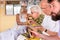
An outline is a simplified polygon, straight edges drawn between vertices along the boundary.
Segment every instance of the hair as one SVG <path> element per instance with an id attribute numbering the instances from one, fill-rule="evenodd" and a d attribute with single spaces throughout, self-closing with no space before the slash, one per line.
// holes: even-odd
<path id="1" fill-rule="evenodd" d="M 60 0 L 57 1 L 60 2 Z"/>
<path id="2" fill-rule="evenodd" d="M 50 3 L 55 0 L 47 0 L 49 4 Z"/>
<path id="3" fill-rule="evenodd" d="M 30 7 L 30 11 L 33 9 L 34 10 L 40 13 L 38 14 L 41 14 L 41 9 L 38 5 L 34 5 Z"/>
<path id="4" fill-rule="evenodd" d="M 55 0 L 47 0 L 49 4 L 50 3 L 54 1 Z M 60 2 L 60 0 L 56 0 L 59 2 Z"/>
<path id="5" fill-rule="evenodd" d="M 56 16 L 56 19 L 59 20 L 60 20 L 60 10 Z"/>
<path id="6" fill-rule="evenodd" d="M 53 21 L 57 21 L 56 16 L 52 15 L 52 14 L 56 14 L 53 12 L 51 12 L 51 16 L 51 17 Z"/>
<path id="7" fill-rule="evenodd" d="M 59 20 L 60 20 L 60 11 L 55 15 L 57 16 L 53 16 L 52 14 L 52 20 L 56 21 Z"/>

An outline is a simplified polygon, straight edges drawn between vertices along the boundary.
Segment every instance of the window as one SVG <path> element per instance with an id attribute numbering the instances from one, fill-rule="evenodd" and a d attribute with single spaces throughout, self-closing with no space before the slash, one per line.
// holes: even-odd
<path id="1" fill-rule="evenodd" d="M 17 1 L 13 0 L 15 1 L 10 0 L 8 1 L 9 0 L 5 1 L 6 5 L 5 4 L 6 8 L 4 9 L 6 9 L 5 13 L 6 11 L 6 15 L 17 15 L 15 14 L 20 13 L 20 9 L 21 7 L 20 3 L 25 1 L 23 0 L 15 0 Z M 38 5 L 40 1 L 41 0 L 25 0 L 27 3 L 28 4 L 27 8 L 28 10 L 30 6 L 33 5 Z"/>
<path id="2" fill-rule="evenodd" d="M 20 12 L 21 7 L 20 4 L 15 4 L 14 7 L 14 15 L 21 13 Z"/>
<path id="3" fill-rule="evenodd" d="M 5 7 L 6 11 L 5 10 L 6 14 L 7 15 L 14 15 L 18 13 L 19 13 L 20 7 L 20 1 L 6 1 L 6 9 Z"/>
<path id="4" fill-rule="evenodd" d="M 13 4 L 7 4 L 6 7 L 6 15 L 13 15 L 14 14 L 13 10 L 14 12 L 13 8 Z"/>

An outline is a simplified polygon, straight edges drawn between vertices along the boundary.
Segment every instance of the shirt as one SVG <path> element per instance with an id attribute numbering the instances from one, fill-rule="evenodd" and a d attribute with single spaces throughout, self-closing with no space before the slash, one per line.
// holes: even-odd
<path id="1" fill-rule="evenodd" d="M 60 25 L 59 26 L 59 31 L 58 35 L 60 36 Z M 60 20 L 59 23 L 60 24 Z"/>
<path id="2" fill-rule="evenodd" d="M 23 14 L 19 16 L 19 20 L 22 22 L 26 22 L 28 20 L 25 18 L 25 14 Z"/>
<path id="3" fill-rule="evenodd" d="M 51 31 L 55 32 L 59 32 L 59 21 L 53 21 L 51 17 L 52 16 L 49 16 L 45 15 L 44 19 L 41 25 L 45 28 Z"/>

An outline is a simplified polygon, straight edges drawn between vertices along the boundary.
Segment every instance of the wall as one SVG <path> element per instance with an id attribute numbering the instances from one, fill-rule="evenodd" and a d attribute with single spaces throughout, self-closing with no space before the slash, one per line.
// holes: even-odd
<path id="1" fill-rule="evenodd" d="M 2 32 L 8 30 L 10 28 L 12 28 L 15 23 L 16 19 L 15 16 L 9 16 L 5 15 L 5 8 L 5 4 L 3 4 L 4 7 L 0 7 L 0 32 Z"/>

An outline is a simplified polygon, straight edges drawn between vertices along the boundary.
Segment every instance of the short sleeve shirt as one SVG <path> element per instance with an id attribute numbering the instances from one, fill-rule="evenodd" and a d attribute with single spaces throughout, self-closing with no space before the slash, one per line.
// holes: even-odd
<path id="1" fill-rule="evenodd" d="M 46 14 L 42 23 L 42 26 L 47 29 L 54 32 L 59 32 L 59 21 L 53 21 L 51 17 L 52 16 L 48 16 Z"/>

